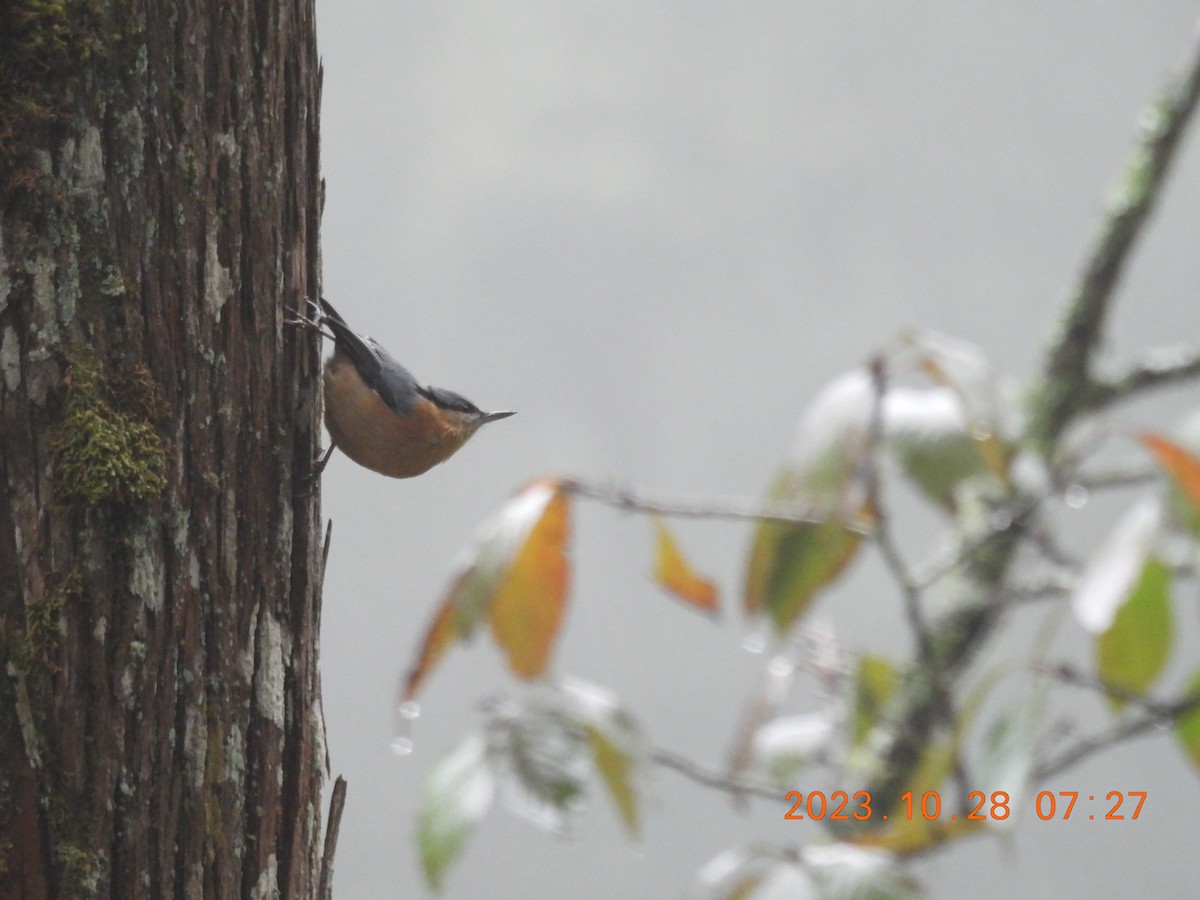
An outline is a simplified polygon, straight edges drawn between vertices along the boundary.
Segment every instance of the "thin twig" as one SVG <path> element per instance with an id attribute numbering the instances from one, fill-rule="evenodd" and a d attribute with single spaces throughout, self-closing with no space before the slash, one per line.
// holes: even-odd
<path id="1" fill-rule="evenodd" d="M 1077 485 L 1087 491 L 1095 491 L 1143 486 L 1161 481 L 1164 475 L 1160 468 L 1144 463 L 1131 463 L 1091 473 L 1081 473 L 1072 480 L 1072 484 Z"/>
<path id="2" fill-rule="evenodd" d="M 913 581 L 891 532 L 889 515 L 882 500 L 879 473 L 879 449 L 882 445 L 884 400 L 887 390 L 887 376 L 883 358 L 875 358 L 869 365 L 873 389 L 872 411 L 868 431 L 865 476 L 867 503 L 874 517 L 873 541 L 901 591 L 907 619 L 916 641 L 921 664 L 929 671 L 940 691 L 941 687 L 937 662 L 934 657 L 930 632 L 923 616 L 921 591 Z"/>
<path id="3" fill-rule="evenodd" d="M 1158 349 L 1149 354 L 1143 360 L 1118 378 L 1096 384 L 1086 399 L 1088 408 L 1093 411 L 1111 404 L 1131 399 L 1145 391 L 1176 385 L 1191 379 L 1200 378 L 1200 346 L 1193 344 Z"/>
<path id="4" fill-rule="evenodd" d="M 639 495 L 630 490 L 588 483 L 575 479 L 565 479 L 560 482 L 561 489 L 570 494 L 596 500 L 618 509 L 633 512 L 657 514 L 681 518 L 717 519 L 819 525 L 827 523 L 828 519 L 816 516 L 807 511 L 788 512 L 776 509 L 766 509 L 738 503 L 654 500 Z M 870 528 L 842 522 L 846 531 L 863 536 L 870 536 Z"/>
<path id="5" fill-rule="evenodd" d="M 1062 683 L 1097 692 L 1137 707 L 1155 716 L 1166 717 L 1173 715 L 1176 704 L 1155 701 L 1137 692 L 1080 671 L 1067 664 L 1058 665 L 1038 665 L 1035 670 Z"/>
<path id="6" fill-rule="evenodd" d="M 762 783 L 743 778 L 733 777 L 704 767 L 681 755 L 664 749 L 652 749 L 649 755 L 652 762 L 665 768 L 671 769 L 695 782 L 704 786 L 731 794 L 734 798 L 743 798 L 746 794 L 778 802 L 784 802 L 784 792 Z"/>
<path id="7" fill-rule="evenodd" d="M 1175 720 L 1200 707 L 1200 690 L 1172 704 L 1155 704 L 1155 710 L 1138 717 L 1121 722 L 1094 736 L 1082 739 L 1034 769 L 1032 776 L 1033 781 L 1041 782 L 1077 764 L 1088 757 L 1125 741 L 1141 736 Z"/>
<path id="8" fill-rule="evenodd" d="M 336 779 L 331 797 L 320 870 L 317 897 L 321 900 L 332 900 L 332 891 L 333 865 L 340 828 L 340 823 L 345 803 L 347 783 L 340 774 Z"/>

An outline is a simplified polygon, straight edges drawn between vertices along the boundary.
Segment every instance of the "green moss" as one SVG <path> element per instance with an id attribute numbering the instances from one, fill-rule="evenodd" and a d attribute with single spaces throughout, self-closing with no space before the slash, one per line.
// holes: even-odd
<path id="1" fill-rule="evenodd" d="M 75 351 L 70 354 L 62 419 L 53 429 L 48 442 L 55 461 L 54 472 L 60 495 L 66 500 L 90 506 L 106 502 L 133 504 L 158 499 L 165 488 L 166 452 L 154 424 L 166 417 L 166 405 L 156 384 L 146 368 L 138 366 L 118 377 L 105 377 L 98 360 L 88 352 Z"/>
<path id="2" fill-rule="evenodd" d="M 23 632 L 7 628 L 2 641 L 9 649 L 14 663 L 23 674 L 28 675 L 37 667 L 57 670 L 54 659 L 64 632 L 64 611 L 68 597 L 79 597 L 83 588 L 82 576 L 76 569 L 64 577 L 50 579 L 48 587 L 41 595 L 27 599 L 24 611 L 25 626 Z"/>

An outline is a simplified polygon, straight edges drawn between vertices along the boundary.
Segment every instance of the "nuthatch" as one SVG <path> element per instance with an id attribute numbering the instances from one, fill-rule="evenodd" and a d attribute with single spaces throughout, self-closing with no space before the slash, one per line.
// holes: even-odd
<path id="1" fill-rule="evenodd" d="M 288 322 L 332 338 L 336 348 L 324 367 L 325 422 L 332 442 L 326 454 L 314 464 L 313 478 L 321 473 L 335 448 L 339 448 L 356 463 L 387 476 L 398 478 L 416 477 L 452 456 L 483 424 L 514 415 L 512 411 L 484 413 L 466 398 L 449 390 L 419 385 L 411 373 L 371 338 L 353 332 L 336 310 L 322 297 L 319 308 L 313 303 L 315 320 L 298 313 Z"/>

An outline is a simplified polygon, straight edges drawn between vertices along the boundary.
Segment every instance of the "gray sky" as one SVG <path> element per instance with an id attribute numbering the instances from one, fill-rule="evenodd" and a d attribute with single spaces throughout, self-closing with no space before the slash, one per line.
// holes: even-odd
<path id="1" fill-rule="evenodd" d="M 350 781 L 336 870 L 340 898 L 421 896 L 413 827 L 420 778 L 477 723 L 476 699 L 518 689 L 486 640 L 452 651 L 428 684 L 410 758 L 390 753 L 396 685 L 474 527 L 522 483 L 541 474 L 571 474 L 679 497 L 757 498 L 784 457 L 800 410 L 819 387 L 907 327 L 932 327 L 978 343 L 1003 373 L 1024 378 L 1037 363 L 1144 103 L 1187 47 L 1200 4 L 1177 2 L 844 3 L 414 2 L 343 0 L 320 3 L 319 38 L 325 69 L 321 148 L 328 194 L 323 229 L 325 292 L 355 328 L 374 336 L 426 382 L 460 391 L 486 409 L 517 408 L 519 416 L 487 428 L 449 463 L 413 481 L 388 481 L 336 455 L 323 479 L 323 507 L 335 524 L 323 612 L 322 669 L 332 765 Z M 574 584 L 555 668 L 615 689 L 658 742 L 712 765 L 720 762 L 762 659 L 742 651 L 743 624 L 736 608 L 749 529 L 726 523 L 681 523 L 676 531 L 694 563 L 721 583 L 728 612 L 717 626 L 665 600 L 649 582 L 651 533 L 645 521 L 579 503 L 574 526 Z M 1055 790 L 1151 792 L 1139 822 L 1022 822 L 1013 840 L 975 839 L 918 866 L 930 896 L 1182 896 L 1193 875 L 1200 780 L 1167 737 L 1124 747 L 1065 776 Z M 565 841 L 495 810 L 448 877 L 447 897 L 679 897 L 700 864 L 747 836 L 794 842 L 817 837 L 765 802 L 740 815 L 723 799 L 664 771 L 656 777 L 642 845 L 630 846 L 604 796 L 597 796 Z M 1200 333 L 1200 143 L 1193 137 L 1122 293 L 1107 356 L 1116 365 L 1141 349 Z M 900 599 L 875 559 L 863 559 L 817 609 L 850 650 L 906 653 Z M 1092 504 L 1067 522 L 1079 534 L 1099 535 L 1119 508 Z M 932 519 L 915 515 L 903 541 L 919 549 Z M 1182 627 L 1196 631 L 1194 598 L 1179 598 Z M 1123 427 L 1156 422 L 1139 407 L 1118 414 Z M 1076 695 L 1072 701 L 1104 721 L 1102 707 Z"/>

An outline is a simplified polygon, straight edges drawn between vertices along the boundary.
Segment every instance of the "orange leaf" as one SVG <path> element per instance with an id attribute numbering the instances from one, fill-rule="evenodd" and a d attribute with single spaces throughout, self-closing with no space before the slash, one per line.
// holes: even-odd
<path id="1" fill-rule="evenodd" d="M 1156 458 L 1160 466 L 1170 474 L 1193 505 L 1200 509 L 1200 461 L 1181 446 L 1152 433 L 1146 432 L 1139 435 L 1138 439 Z"/>
<path id="2" fill-rule="evenodd" d="M 569 574 L 566 546 L 569 535 L 569 500 L 556 486 L 540 482 L 527 489 L 531 505 L 543 498 L 534 495 L 534 491 L 545 491 L 549 494 L 542 504 L 539 517 L 510 563 L 492 597 L 490 619 L 492 633 L 498 644 L 507 652 L 510 669 L 520 677 L 528 679 L 540 675 L 545 669 L 564 613 Z"/>
<path id="3" fill-rule="evenodd" d="M 409 671 L 401 700 L 409 700 L 413 698 L 429 673 L 440 660 L 457 636 L 456 617 L 456 607 L 452 593 L 443 602 L 430 625 L 422 644 L 417 661 Z"/>
<path id="4" fill-rule="evenodd" d="M 664 588 L 686 603 L 703 611 L 713 613 L 717 611 L 718 605 L 717 589 L 713 583 L 696 574 L 685 559 L 665 521 L 657 515 L 654 520 L 657 536 L 656 565 L 654 578 Z"/>

